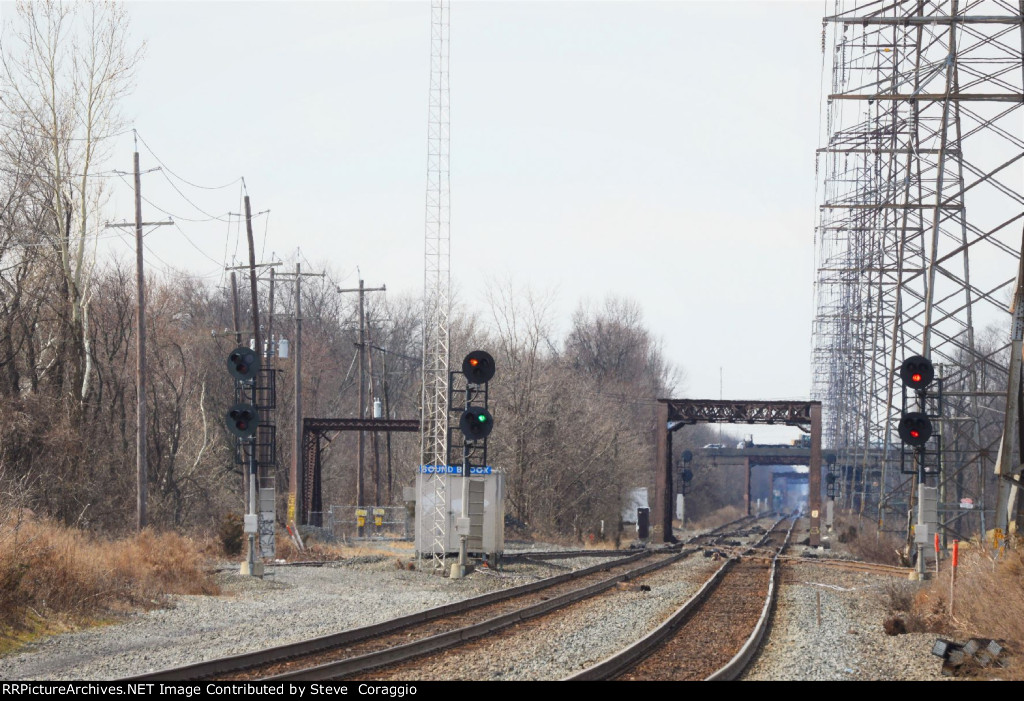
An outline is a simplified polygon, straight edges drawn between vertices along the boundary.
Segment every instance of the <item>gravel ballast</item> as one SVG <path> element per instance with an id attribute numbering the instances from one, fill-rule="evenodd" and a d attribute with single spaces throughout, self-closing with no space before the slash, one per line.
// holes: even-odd
<path id="1" fill-rule="evenodd" d="M 558 559 L 558 570 L 540 563 L 513 563 L 501 572 L 475 572 L 460 581 L 398 567 L 393 556 L 351 559 L 318 567 L 270 567 L 264 579 L 242 577 L 233 567 L 218 575 L 224 592 L 218 596 L 177 596 L 170 608 L 132 614 L 115 624 L 46 638 L 0 660 L 0 678 L 7 680 L 94 680 L 122 678 L 362 626 L 498 589 L 518 585 L 560 572 L 562 568 L 594 565 L 595 558 Z M 766 641 L 744 680 L 941 680 L 940 660 L 930 654 L 935 634 L 886 635 L 883 630 L 885 582 L 893 577 L 848 571 L 789 561 L 783 570 L 779 600 Z M 697 555 L 649 577 L 650 592 L 626 590 L 573 606 L 557 627 L 533 637 L 532 644 L 473 652 L 460 666 L 471 678 L 501 680 L 561 678 L 598 660 L 651 629 L 695 591 L 702 575 L 712 570 L 710 561 Z"/>
<path id="2" fill-rule="evenodd" d="M 884 633 L 883 622 L 888 615 L 885 605 L 886 588 L 894 577 L 841 570 L 818 565 L 787 562 L 783 568 L 779 596 L 769 632 L 759 654 L 742 678 L 746 680 L 932 680 L 949 679 L 941 675 L 941 660 L 930 653 L 937 636 L 932 633 L 915 633 L 891 636 Z"/>

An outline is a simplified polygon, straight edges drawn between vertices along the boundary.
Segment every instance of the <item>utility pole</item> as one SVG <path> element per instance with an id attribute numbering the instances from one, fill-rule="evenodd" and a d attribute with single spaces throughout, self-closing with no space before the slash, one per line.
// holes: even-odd
<path id="1" fill-rule="evenodd" d="M 136 527 L 139 532 L 147 526 L 148 467 L 146 451 L 147 439 L 146 425 L 147 421 L 146 402 L 145 295 L 144 287 L 143 226 L 170 225 L 173 221 L 143 223 L 141 209 L 141 177 L 139 155 L 136 149 L 133 156 L 135 203 L 136 267 L 137 299 L 136 322 L 137 346 L 136 360 L 137 406 L 137 507 Z M 132 226 L 126 222 L 121 224 L 107 224 L 107 228 Z"/>
<path id="2" fill-rule="evenodd" d="M 359 402 L 358 417 L 361 421 L 365 416 L 365 377 L 364 373 L 366 362 L 365 322 L 365 292 L 386 291 L 385 284 L 378 288 L 365 288 L 363 279 L 359 279 L 359 288 L 339 289 L 339 293 L 352 292 L 359 292 L 359 298 L 359 359 L 358 376 L 359 386 L 358 400 Z M 359 430 L 358 437 L 357 506 L 365 506 L 364 479 L 364 431 Z M 359 535 L 363 535 L 361 527 Z"/>
<path id="3" fill-rule="evenodd" d="M 254 240 L 252 228 L 250 202 L 249 196 L 247 194 L 244 198 L 245 215 L 248 247 L 250 280 L 253 327 L 254 336 L 257 354 L 262 354 L 262 338 L 259 320 L 257 279 L 254 246 Z"/>
<path id="4" fill-rule="evenodd" d="M 231 270 L 230 275 L 232 298 L 232 304 L 233 324 L 236 343 L 239 347 L 242 343 L 242 337 L 240 323 L 240 316 L 239 301 L 237 281 L 237 277 L 235 272 Z"/>
<path id="5" fill-rule="evenodd" d="M 374 462 L 374 482 L 375 494 L 374 503 L 381 506 L 380 475 L 380 461 L 377 431 L 373 431 L 371 435 L 372 446 Z M 374 388 L 373 355 L 371 351 L 367 353 L 369 377 L 370 397 L 374 410 L 371 414 L 372 419 L 379 418 L 375 415 L 377 398 Z M 370 334 L 370 330 L 372 327 L 367 314 L 367 334 L 365 345 L 371 350 L 374 348 Z"/>
<path id="6" fill-rule="evenodd" d="M 289 470 L 289 489 L 287 513 L 287 519 L 297 530 L 298 524 L 304 523 L 308 515 L 304 513 L 304 475 L 302 469 L 303 410 L 302 405 L 302 328 L 301 281 L 303 277 L 324 277 L 324 273 L 302 273 L 300 264 L 296 262 L 295 273 L 282 273 L 279 277 L 285 278 L 294 277 L 294 336 L 291 353 L 294 359 L 294 403 L 293 448 Z"/>
<path id="7" fill-rule="evenodd" d="M 272 370 L 265 373 L 261 368 L 261 373 L 254 381 L 253 395 L 259 415 L 257 432 L 251 442 L 251 448 L 254 454 L 250 457 L 250 478 L 248 484 L 249 493 L 248 498 L 249 512 L 252 516 L 263 512 L 263 505 L 260 496 L 260 483 L 256 475 L 260 462 L 258 454 L 261 446 L 268 451 L 263 464 L 273 467 L 277 458 L 273 453 L 273 441 L 266 439 L 267 432 L 272 431 L 273 421 L 269 413 L 273 407 L 261 406 L 265 400 L 261 398 L 261 394 L 272 397 L 274 393 L 272 389 L 275 378 Z M 244 201 L 249 263 L 249 271 L 251 298 L 251 311 L 253 326 L 254 350 L 261 359 L 265 356 L 259 314 L 257 266 L 255 252 L 250 200 L 249 196 L 245 194 Z M 268 546 L 272 550 L 267 554 L 273 556 L 273 530 L 269 533 Z M 254 562 L 254 552 L 249 552 L 249 561 Z M 255 547 L 254 538 L 250 543 L 250 548 Z"/>
<path id="8" fill-rule="evenodd" d="M 235 340 L 239 346 L 243 345 L 243 331 L 240 320 L 241 316 L 236 271 L 241 270 L 249 270 L 251 277 L 256 268 L 261 268 L 270 267 L 272 276 L 274 267 L 282 264 L 278 262 L 268 263 L 256 263 L 250 258 L 250 265 L 233 266 L 224 268 L 230 273 L 232 300 L 232 310 Z M 249 489 L 249 477 L 243 469 L 243 487 L 242 492 L 244 504 L 248 505 L 250 500 Z M 253 335 L 254 343 L 257 347 L 252 349 L 260 354 L 261 361 L 265 356 L 254 340 L 261 337 L 255 330 L 249 330 Z M 253 318 L 254 325 L 258 317 L 255 312 Z M 250 443 L 243 443 L 243 452 L 248 448 L 244 447 Z M 250 252 L 254 254 L 253 246 L 250 246 Z M 273 295 L 271 291 L 271 305 L 273 302 Z M 254 392 L 254 402 L 257 395 Z M 250 230 L 250 245 L 251 241 L 251 228 Z M 270 376 L 274 376 L 271 371 Z"/>
<path id="9" fill-rule="evenodd" d="M 267 345 L 266 358 L 271 361 L 270 366 L 273 369 L 273 359 L 276 355 L 273 332 L 274 308 L 275 274 L 275 270 L 273 266 L 270 270 L 270 280 L 268 306 L 268 316 Z"/>
<path id="10" fill-rule="evenodd" d="M 302 348 L 301 265 L 296 263 L 295 275 L 294 358 L 294 440 L 290 470 L 288 507 L 287 518 L 297 530 L 297 525 L 305 515 L 302 511 L 304 488 L 304 475 L 300 469 L 302 448 Z"/>

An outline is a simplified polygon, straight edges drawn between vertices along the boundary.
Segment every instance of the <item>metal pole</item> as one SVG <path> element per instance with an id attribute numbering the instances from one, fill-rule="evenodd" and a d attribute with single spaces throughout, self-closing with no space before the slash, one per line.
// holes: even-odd
<path id="1" fill-rule="evenodd" d="M 468 507 L 469 497 L 469 473 L 468 458 L 470 447 L 464 442 L 462 463 L 461 514 L 462 528 L 458 529 L 460 537 L 459 564 L 459 575 L 462 576 L 466 574 L 468 563 L 468 523 L 470 516 Z M 469 410 L 471 393 L 468 382 L 465 394 L 465 411 Z"/>
<path id="2" fill-rule="evenodd" d="M 814 548 L 820 545 L 821 500 L 821 420 L 822 408 L 820 403 L 813 403 L 810 407 L 811 429 L 811 444 L 808 481 L 809 491 L 810 524 L 809 545 Z"/>
<path id="3" fill-rule="evenodd" d="M 256 519 L 256 485 L 257 469 L 256 442 L 255 435 L 249 439 L 250 446 L 249 457 L 249 494 L 248 513 L 251 519 Z M 250 532 L 248 538 L 248 553 L 247 557 L 248 567 L 248 574 L 255 577 L 257 573 L 256 560 L 256 543 L 257 533 Z"/>

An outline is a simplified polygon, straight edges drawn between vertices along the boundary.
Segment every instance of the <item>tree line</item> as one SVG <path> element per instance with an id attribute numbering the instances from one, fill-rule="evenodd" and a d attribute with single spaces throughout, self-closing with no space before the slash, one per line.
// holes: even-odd
<path id="1" fill-rule="evenodd" d="M 129 129 L 118 107 L 133 87 L 145 46 L 130 42 L 128 15 L 117 3 L 21 3 L 0 44 L 0 482 L 4 504 L 27 507 L 70 524 L 111 532 L 129 529 L 135 510 L 136 300 L 134 262 L 97 254 L 108 193 L 101 172 L 111 140 Z M 507 282 L 493 287 L 485 314 L 455 306 L 451 316 L 453 368 L 467 351 L 482 347 L 494 355 L 499 372 L 491 386 L 491 407 L 497 423 L 489 444 L 490 462 L 507 475 L 507 515 L 524 528 L 579 537 L 616 528 L 628 490 L 653 485 L 655 399 L 671 395 L 683 375 L 667 361 L 635 302 L 613 296 L 577 307 L 567 325 L 555 318 L 553 296 Z M 146 291 L 148 512 L 154 526 L 180 529 L 210 526 L 229 512 L 243 511 L 243 478 L 223 416 L 234 395 L 224 362 L 233 345 L 231 289 L 180 271 L 148 276 Z M 332 277 L 308 278 L 302 286 L 304 415 L 347 418 L 358 415 L 358 373 L 353 371 L 358 335 L 355 295 L 339 295 Z M 367 396 L 380 399 L 389 417 L 419 419 L 422 321 L 418 298 L 369 295 L 366 315 L 370 362 Z M 420 460 L 417 436 L 374 436 L 368 462 L 368 499 L 381 504 L 399 504 Z M 324 468 L 325 503 L 355 503 L 354 435 L 342 435 L 326 448 Z M 278 359 L 278 490 L 285 493 L 293 440 L 290 429 L 294 360 Z M 276 289 L 277 333 L 288 336 L 295 302 L 290 284 Z M 266 280 L 259 286 L 263 311 L 269 301 Z M 677 451 L 703 440 L 698 430 L 691 443 L 677 441 Z"/>

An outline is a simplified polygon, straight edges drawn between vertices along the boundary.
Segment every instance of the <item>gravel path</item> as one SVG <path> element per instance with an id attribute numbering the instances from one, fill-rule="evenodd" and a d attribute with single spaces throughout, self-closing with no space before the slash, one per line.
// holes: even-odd
<path id="1" fill-rule="evenodd" d="M 115 679 L 344 630 L 559 573 L 562 567 L 581 567 L 596 563 L 594 557 L 557 561 L 558 569 L 539 563 L 514 563 L 501 572 L 476 572 L 460 581 L 398 568 L 393 556 L 353 558 L 325 567 L 271 567 L 263 580 L 239 576 L 233 568 L 219 575 L 225 593 L 217 597 L 175 596 L 173 608 L 134 614 L 115 624 L 46 638 L 0 660 L 0 680 L 88 680 Z M 887 576 L 842 571 L 798 562 L 784 567 L 779 603 L 767 642 L 745 678 L 755 680 L 941 680 L 939 659 L 930 654 L 933 634 L 886 636 L 881 626 L 885 613 L 882 601 Z M 557 679 L 585 667 L 647 631 L 690 596 L 715 563 L 698 555 L 646 579 L 651 592 L 623 589 L 570 608 L 557 627 L 528 637 L 515 650 L 505 646 L 477 651 L 460 663 L 476 670 L 470 677 L 488 679 Z M 817 624 L 817 599 L 821 598 L 821 626 Z"/>

